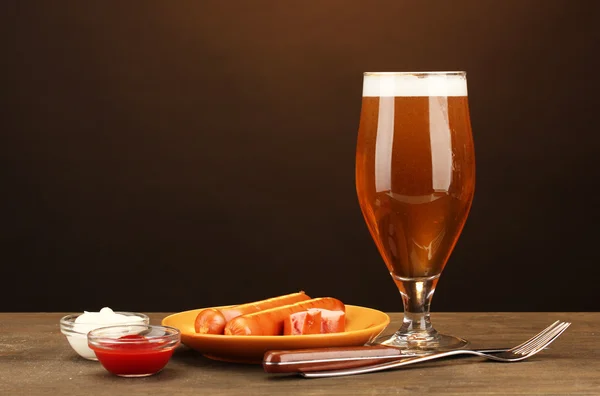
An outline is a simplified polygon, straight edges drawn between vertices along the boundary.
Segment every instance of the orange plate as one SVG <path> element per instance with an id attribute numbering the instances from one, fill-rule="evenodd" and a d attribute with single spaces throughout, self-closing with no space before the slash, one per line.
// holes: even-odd
<path id="1" fill-rule="evenodd" d="M 261 363 L 265 352 L 269 350 L 286 350 L 323 347 L 354 346 L 364 345 L 383 331 L 390 322 L 389 316 L 383 312 L 369 308 L 350 305 L 346 305 L 346 331 L 342 333 L 336 333 L 320 335 L 282 336 L 236 336 L 197 334 L 194 329 L 194 321 L 200 309 L 181 312 L 166 317 L 161 321 L 162 325 L 174 327 L 181 331 L 181 340 L 183 344 L 201 353 L 205 356 L 212 359 L 240 363 Z"/>

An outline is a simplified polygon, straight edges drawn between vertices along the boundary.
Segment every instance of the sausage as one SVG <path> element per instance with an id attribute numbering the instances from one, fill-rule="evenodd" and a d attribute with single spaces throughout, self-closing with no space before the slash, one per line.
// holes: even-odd
<path id="1" fill-rule="evenodd" d="M 284 326 L 283 335 L 294 335 L 323 334 L 336 333 L 345 331 L 345 312 L 341 311 L 334 311 L 317 308 L 311 308 L 306 311 L 294 313 L 288 316 L 284 321 Z"/>
<path id="2" fill-rule="evenodd" d="M 264 300 L 243 304 L 227 308 L 215 309 L 217 308 L 209 308 L 201 310 L 196 317 L 194 326 L 196 333 L 205 334 L 223 334 L 227 322 L 239 316 L 257 312 L 268 309 L 295 303 L 301 301 L 310 300 L 310 297 L 304 293 L 304 290 L 296 293 L 275 297 Z"/>
<path id="3" fill-rule="evenodd" d="M 321 313 L 322 320 L 321 325 L 321 333 L 324 334 L 343 332 L 345 331 L 345 312 L 337 311 L 327 311 L 323 310 Z"/>
<path id="4" fill-rule="evenodd" d="M 205 334 L 223 334 L 223 331 L 227 322 L 224 316 L 220 310 L 213 308 L 208 308 L 200 311 L 197 316 L 195 320 L 195 329 L 196 333 Z"/>
<path id="5" fill-rule="evenodd" d="M 283 335 L 297 335 L 320 334 L 321 332 L 322 324 L 321 309 L 310 309 L 306 311 L 297 312 L 290 315 L 285 318 L 283 328 Z"/>
<path id="6" fill-rule="evenodd" d="M 340 300 L 330 297 L 323 297 L 308 300 L 285 306 L 269 309 L 255 313 L 240 316 L 228 322 L 225 328 L 225 335 L 265 335 L 274 336 L 283 334 L 284 321 L 291 315 L 298 312 L 305 311 L 311 308 L 320 308 L 334 311 L 337 310 L 345 312 L 345 306 Z"/>

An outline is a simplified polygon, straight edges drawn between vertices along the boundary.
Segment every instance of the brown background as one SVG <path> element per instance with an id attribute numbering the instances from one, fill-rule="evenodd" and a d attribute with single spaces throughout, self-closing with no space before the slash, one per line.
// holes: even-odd
<path id="1" fill-rule="evenodd" d="M 258 299 L 303 289 L 313 296 L 332 295 L 350 303 L 394 311 L 401 310 L 400 299 L 368 233 L 357 204 L 354 187 L 354 156 L 363 71 L 467 70 L 477 158 L 477 191 L 471 215 L 434 296 L 433 311 L 567 311 L 600 310 L 597 290 L 599 201 L 595 192 L 600 175 L 598 170 L 600 83 L 597 55 L 600 36 L 598 1 L 459 0 L 395 1 L 324 0 L 116 1 L 3 1 L 0 6 L 1 59 L 0 88 L 0 213 L 1 311 L 53 311 L 97 309 L 105 305 L 124 310 L 172 311 Z"/>

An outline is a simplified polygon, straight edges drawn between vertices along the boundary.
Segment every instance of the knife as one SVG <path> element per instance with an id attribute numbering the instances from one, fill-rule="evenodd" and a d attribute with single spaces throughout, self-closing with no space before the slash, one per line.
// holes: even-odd
<path id="1" fill-rule="evenodd" d="M 265 372 L 270 373 L 292 373 L 333 370 L 367 366 L 412 357 L 419 356 L 418 354 L 410 353 L 397 348 L 381 345 L 375 346 L 339 347 L 287 350 L 272 350 L 265 353 L 262 364 Z M 476 349 L 479 351 L 489 353 L 501 352 L 508 349 Z"/>

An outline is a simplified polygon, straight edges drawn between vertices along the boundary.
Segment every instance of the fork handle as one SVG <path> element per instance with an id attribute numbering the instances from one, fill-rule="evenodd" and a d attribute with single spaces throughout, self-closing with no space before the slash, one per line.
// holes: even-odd
<path id="1" fill-rule="evenodd" d="M 318 378 L 344 376 L 382 371 L 387 369 L 396 368 L 413 364 L 437 359 L 457 355 L 467 354 L 472 355 L 477 355 L 484 351 L 466 350 L 458 349 L 460 350 L 454 350 L 435 353 L 423 356 L 409 358 L 386 362 L 379 364 L 362 367 L 355 367 L 346 369 L 322 371 L 308 372 L 301 371 L 300 374 L 306 378 Z M 489 350 L 485 351 L 489 353 Z"/>

